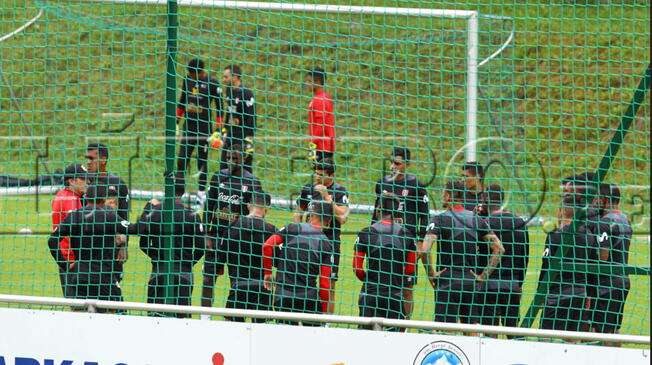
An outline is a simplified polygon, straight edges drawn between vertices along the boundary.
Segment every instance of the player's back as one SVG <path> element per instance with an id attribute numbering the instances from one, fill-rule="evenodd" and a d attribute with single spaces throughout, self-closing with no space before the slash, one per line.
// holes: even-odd
<path id="1" fill-rule="evenodd" d="M 529 235 L 526 223 L 523 219 L 507 211 L 500 211 L 490 215 L 487 220 L 490 229 L 494 232 L 501 242 L 505 250 L 504 254 L 501 257 L 501 262 L 498 268 L 494 271 L 490 277 L 494 279 L 523 281 L 525 272 L 527 267 L 529 252 Z M 484 263 L 478 266 L 486 267 L 488 251 L 486 255 L 482 255 L 484 258 Z M 484 247 L 488 250 L 488 245 L 480 245 Z"/>
<path id="2" fill-rule="evenodd" d="M 569 237 L 570 241 L 565 255 L 561 260 L 563 264 L 582 263 L 597 259 L 597 240 L 595 235 L 590 232 L 586 225 L 581 225 L 573 235 Z M 546 240 L 546 249 L 544 253 L 543 264 L 540 280 L 541 281 L 545 272 L 550 268 L 550 260 L 554 257 L 562 257 L 562 250 L 563 240 L 570 232 L 570 225 L 566 225 L 560 229 L 556 229 L 548 233 Z M 551 282 L 550 293 L 561 293 L 565 288 L 569 288 L 575 286 L 585 286 L 587 283 L 587 272 L 562 267 L 559 275 L 555 280 Z"/>
<path id="3" fill-rule="evenodd" d="M 263 280 L 264 274 L 262 260 L 264 242 L 277 231 L 275 227 L 260 217 L 248 216 L 242 216 L 230 226 L 227 234 L 221 241 L 220 253 L 226 256 L 226 263 L 228 266 L 231 283 L 233 285 L 238 281 L 259 280 Z"/>
<path id="4" fill-rule="evenodd" d="M 320 274 L 321 266 L 325 264 L 333 264 L 325 261 L 327 255 L 332 258 L 332 244 L 320 229 L 314 227 L 308 223 L 290 224 L 278 233 L 284 237 L 283 243 L 278 247 L 277 264 L 277 279 L 278 287 L 284 294 L 302 297 L 317 297 L 317 280 Z"/>
<path id="5" fill-rule="evenodd" d="M 448 210 L 441 214 L 435 217 L 433 224 L 435 228 L 432 232 L 438 235 L 437 243 L 438 271 L 447 269 L 442 276 L 467 277 L 471 275 L 469 270 L 475 270 L 477 265 L 477 247 L 480 233 L 478 231 L 480 218 L 475 215 L 470 211 L 462 209 L 457 209 L 453 210 Z"/>
<path id="6" fill-rule="evenodd" d="M 600 222 L 600 230 L 598 238 L 601 249 L 609 249 L 609 255 L 606 263 L 617 265 L 628 265 L 629 253 L 632 235 L 632 230 L 630 222 L 626 215 L 618 211 L 610 211 L 602 216 Z M 627 275 L 603 275 L 598 276 L 601 286 L 629 287 L 629 280 Z"/>
<path id="7" fill-rule="evenodd" d="M 117 225 L 121 223 L 117 214 L 113 209 L 86 206 L 69 214 L 62 224 L 69 224 L 71 247 L 78 261 L 77 269 L 78 274 L 90 282 L 110 282 L 115 269 L 117 249 L 116 241 Z"/>
<path id="8" fill-rule="evenodd" d="M 185 208 L 182 203 L 175 202 L 174 219 L 173 231 L 174 235 L 172 253 L 172 271 L 185 273 L 192 272 L 193 267 L 203 254 L 203 230 L 199 216 L 189 209 Z M 154 273 L 163 272 L 163 251 L 165 237 L 163 235 L 164 230 L 163 221 L 163 204 L 152 206 L 148 204 L 144 210 L 140 220 L 148 225 L 149 234 L 141 236 L 141 249 L 152 259 L 152 270 Z"/>
<path id="9" fill-rule="evenodd" d="M 367 255 L 367 270 L 364 283 L 362 290 L 366 293 L 370 293 L 395 296 L 400 296 L 403 288 L 405 279 L 404 270 L 406 263 L 409 250 L 414 250 L 414 243 L 412 238 L 405 237 L 407 234 L 402 226 L 393 222 L 386 224 L 382 222 L 377 222 L 368 228 L 367 232 L 365 232 L 368 236 L 368 245 L 365 250 Z"/>

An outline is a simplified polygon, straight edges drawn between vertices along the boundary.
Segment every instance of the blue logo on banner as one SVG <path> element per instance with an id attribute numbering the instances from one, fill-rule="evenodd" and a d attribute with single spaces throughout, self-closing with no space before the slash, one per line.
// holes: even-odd
<path id="1" fill-rule="evenodd" d="M 414 360 L 413 365 L 470 365 L 470 362 L 468 358 L 461 348 L 454 344 L 446 341 L 435 341 L 423 347 Z"/>
<path id="2" fill-rule="evenodd" d="M 458 356 L 451 352 L 447 350 L 437 350 L 430 353 L 422 360 L 420 365 L 462 365 L 462 360 Z"/>
<path id="3" fill-rule="evenodd" d="M 4 357 L 0 355 L 0 365 L 104 365 L 100 363 L 95 361 L 86 361 L 82 362 L 78 361 L 77 362 L 70 360 L 64 360 L 44 359 L 42 362 L 37 359 L 24 357 L 16 357 L 13 362 L 6 362 Z M 126 365 L 128 364 L 122 363 L 110 364 L 113 365 Z"/>

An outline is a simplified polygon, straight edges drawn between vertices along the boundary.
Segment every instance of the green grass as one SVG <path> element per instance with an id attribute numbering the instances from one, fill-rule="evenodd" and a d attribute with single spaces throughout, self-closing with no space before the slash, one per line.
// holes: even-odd
<path id="1" fill-rule="evenodd" d="M 47 250 L 47 235 L 2 235 L 0 241 L 0 293 L 23 295 L 50 296 L 61 297 L 57 268 Z M 357 301 L 361 283 L 353 275 L 352 265 L 353 243 L 355 239 L 355 233 L 369 224 L 369 217 L 353 215 L 343 228 L 347 232 L 342 237 L 342 257 L 340 269 L 340 279 L 337 285 L 336 304 L 335 314 L 358 315 Z M 17 231 L 22 228 L 29 228 L 35 232 L 48 230 L 50 226 L 47 205 L 49 199 L 42 199 L 40 213 L 35 210 L 33 201 L 25 199 L 10 199 L 2 198 L 0 202 L 0 212 L 3 220 L 11 222 L 3 232 Z M 649 277 L 632 277 L 632 287 L 628 299 L 621 333 L 637 335 L 650 335 L 649 289 L 650 285 Z M 146 298 L 146 287 L 150 271 L 149 259 L 138 248 L 138 237 L 133 237 L 130 242 L 129 260 L 125 267 L 125 276 L 122 283 L 123 294 L 126 301 L 144 302 Z M 521 315 L 525 314 L 536 290 L 545 238 L 545 232 L 540 228 L 531 228 L 530 260 L 523 292 Z M 420 275 L 419 282 L 415 290 L 415 306 L 413 319 L 429 321 L 433 319 L 434 309 L 433 291 L 424 275 L 423 267 L 419 267 Z M 631 246 L 630 265 L 650 266 L 648 235 L 635 237 Z M 215 306 L 225 306 L 229 285 L 227 277 L 223 276 L 217 280 Z M 267 219 L 280 228 L 291 220 L 290 212 L 281 210 L 272 210 Z M 201 262 L 195 266 L 195 289 L 193 293 L 193 305 L 198 305 L 201 294 Z M 134 214 L 142 209 L 142 202 L 135 202 L 133 209 Z M 538 320 L 533 326 L 538 327 Z"/>
<path id="2" fill-rule="evenodd" d="M 184 65 L 191 57 L 201 56 L 215 77 L 226 64 L 237 63 L 244 66 L 246 84 L 254 90 L 259 108 L 255 169 L 267 192 L 291 198 L 307 180 L 308 164 L 299 160 L 306 154 L 306 107 L 310 98 L 302 83 L 305 69 L 324 64 L 329 72 L 328 89 L 336 101 L 337 136 L 368 139 L 339 139 L 337 179 L 351 191 L 351 203 L 371 204 L 374 182 L 383 174 L 389 149 L 396 144 L 409 146 L 416 156 L 410 170 L 426 181 L 431 180 L 434 154 L 437 170 L 429 189 L 432 202 L 438 200 L 443 183 L 458 175 L 463 154 L 452 158 L 464 142 L 465 95 L 465 24 L 461 20 L 252 12 L 217 9 L 180 8 L 178 75 L 185 74 Z M 511 191 L 509 209 L 525 215 L 545 196 L 540 214 L 547 219 L 543 227 L 550 228 L 558 205 L 559 179 L 575 171 L 596 168 L 650 58 L 650 2 L 641 0 L 523 2 L 511 0 L 453 1 L 437 3 L 437 8 L 466 9 L 512 18 L 514 23 L 481 18 L 480 57 L 485 58 L 506 40 L 513 24 L 516 33 L 512 45 L 480 70 L 479 132 L 481 137 L 507 137 L 509 143 L 483 142 L 479 147 L 481 163 L 500 158 L 507 167 L 490 169 L 487 180 Z M 0 172 L 32 176 L 39 165 L 35 159 L 40 149 L 50 170 L 84 160 L 84 146 L 99 139 L 111 145 L 110 169 L 129 180 L 134 188 L 162 190 L 164 159 L 165 55 L 165 6 L 142 6 L 60 1 L 0 0 L 0 34 L 7 34 L 35 15 L 39 4 L 47 8 L 41 20 L 22 34 L 0 44 Z M 43 197 L 38 213 L 32 197 L 0 198 L 0 293 L 59 296 L 59 283 L 43 237 L 10 235 L 24 227 L 49 232 L 49 197 Z M 650 193 L 648 185 L 650 176 L 650 98 L 648 94 L 606 179 L 625 186 L 623 211 L 630 215 L 638 231 L 649 231 Z M 634 279 L 623 333 L 649 335 L 649 277 Z M 352 236 L 345 236 L 337 313 L 355 314 L 359 286 L 350 269 Z M 149 264 L 134 244 L 123 285 L 126 300 L 144 301 Z M 538 272 L 544 236 L 539 228 L 533 231 L 532 255 L 524 304 L 530 302 Z M 432 319 L 432 292 L 423 278 L 418 287 L 415 319 Z M 649 266 L 649 239 L 640 235 L 632 248 L 632 264 Z M 350 1 L 354 5 L 432 7 L 432 1 Z M 102 113 L 133 113 L 136 121 L 123 134 L 101 132 L 126 121 L 115 117 L 103 117 Z M 367 217 L 353 216 L 345 229 L 355 232 L 369 222 Z M 219 279 L 216 303 L 223 304 L 226 293 L 226 278 Z M 290 218 L 286 211 L 274 211 L 271 218 L 280 226 Z M 210 172 L 216 170 L 218 154 L 211 151 Z M 311 3 L 342 3 L 335 0 L 315 0 Z M 38 138 L 33 145 L 26 128 Z M 143 202 L 135 202 L 133 212 L 137 212 Z M 192 191 L 197 179 L 188 178 Z"/>

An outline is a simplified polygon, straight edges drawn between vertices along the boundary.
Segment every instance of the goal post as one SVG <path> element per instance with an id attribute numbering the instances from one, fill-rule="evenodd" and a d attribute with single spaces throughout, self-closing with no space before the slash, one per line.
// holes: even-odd
<path id="1" fill-rule="evenodd" d="M 184 6 L 235 9 L 243 9 L 265 11 L 302 13 L 360 14 L 369 15 L 389 15 L 421 17 L 455 18 L 466 19 L 467 25 L 466 88 L 466 124 L 465 128 L 466 144 L 465 150 L 466 161 L 471 162 L 477 160 L 477 149 L 476 142 L 478 137 L 477 128 L 478 98 L 478 70 L 480 62 L 478 58 L 479 40 L 479 15 L 478 11 L 462 10 L 416 8 L 382 7 L 366 6 L 284 3 L 241 1 L 203 0 L 169 0 L 167 4 L 176 4 L 168 6 Z M 139 4 L 155 4 L 161 5 L 165 3 L 158 0 L 83 0 L 89 2 Z M 494 57 L 506 47 L 502 47 L 489 58 Z M 511 35 L 505 44 L 506 46 L 511 42 Z M 168 85 L 168 88 L 173 88 L 177 85 Z M 168 103 L 174 103 L 176 100 L 169 100 Z"/>

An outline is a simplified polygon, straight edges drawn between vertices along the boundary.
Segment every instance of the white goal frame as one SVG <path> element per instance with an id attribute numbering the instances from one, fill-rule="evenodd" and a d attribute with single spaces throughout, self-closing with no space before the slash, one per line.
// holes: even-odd
<path id="1" fill-rule="evenodd" d="M 179 6 L 207 7 L 231 9 L 244 9 L 270 11 L 302 13 L 328 13 L 392 15 L 466 19 L 467 23 L 466 89 L 466 125 L 465 129 L 466 161 L 477 161 L 477 149 L 476 145 L 477 137 L 478 83 L 478 69 L 480 65 L 478 60 L 479 32 L 479 12 L 467 10 L 433 9 L 385 7 L 307 4 L 236 1 L 208 0 L 175 0 Z M 83 0 L 89 2 L 97 2 L 166 5 L 168 0 Z M 504 45 L 487 59 L 483 63 L 494 57 L 501 52 L 512 39 L 513 33 Z"/>

